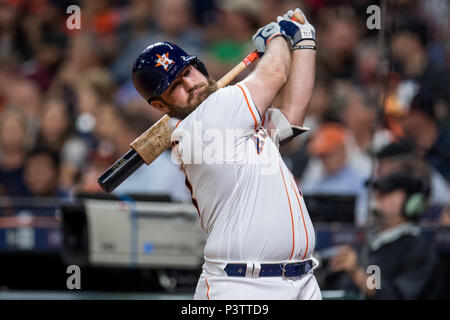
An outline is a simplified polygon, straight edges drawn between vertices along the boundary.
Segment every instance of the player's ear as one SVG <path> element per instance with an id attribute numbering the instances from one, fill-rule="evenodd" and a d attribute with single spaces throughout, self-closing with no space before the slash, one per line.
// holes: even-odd
<path id="1" fill-rule="evenodd" d="M 160 111 L 165 112 L 163 113 L 168 113 L 170 111 L 169 109 L 163 101 L 159 100 L 152 100 L 150 103 L 150 105 Z"/>

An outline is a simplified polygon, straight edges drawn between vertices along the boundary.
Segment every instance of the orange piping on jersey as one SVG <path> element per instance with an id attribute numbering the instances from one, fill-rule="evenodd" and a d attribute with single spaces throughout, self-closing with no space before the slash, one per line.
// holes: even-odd
<path id="1" fill-rule="evenodd" d="M 293 239 L 291 255 L 290 254 L 289 260 L 291 260 L 294 252 L 295 242 L 294 223 L 293 215 L 292 210 L 290 199 L 283 172 L 280 164 L 280 170 L 282 175 L 283 181 L 285 188 L 288 200 L 290 211 L 291 219 L 292 231 L 292 235 Z"/>
<path id="2" fill-rule="evenodd" d="M 209 294 L 210 288 L 208 283 L 208 279 L 206 278 L 207 292 L 207 299 L 210 300 Z"/>
<path id="3" fill-rule="evenodd" d="M 198 202 L 196 198 L 194 197 L 193 193 L 193 189 L 192 185 L 187 176 L 187 174 L 185 174 L 186 179 L 185 180 L 185 184 L 189 191 L 190 191 L 193 205 L 194 205 L 197 210 L 199 217 L 201 220 L 201 216 L 200 211 L 198 206 Z"/>
<path id="4" fill-rule="evenodd" d="M 176 129 L 182 120 L 181 118 L 177 123 L 175 127 Z"/>
<path id="5" fill-rule="evenodd" d="M 248 107 L 251 113 L 255 123 L 255 132 L 257 129 L 257 121 L 255 116 L 250 105 L 245 92 L 243 88 L 238 84 L 237 85 L 241 90 L 243 93 Z"/>
<path id="6" fill-rule="evenodd" d="M 302 220 L 304 225 L 306 240 L 306 248 L 303 258 L 302 256 L 302 260 L 304 260 L 307 254 L 308 249 L 309 241 L 308 233 L 306 225 L 304 218 L 304 216 L 301 204 L 299 200 L 299 198 L 297 194 L 296 187 L 295 189 L 296 184 L 295 183 L 293 184 L 292 179 L 291 177 L 291 184 L 294 189 L 294 192 L 296 196 L 299 206 L 301 212 Z M 294 185 L 295 184 L 295 187 Z"/>
<path id="7" fill-rule="evenodd" d="M 265 123 L 265 117 L 266 119 L 265 115 L 266 114 L 264 114 L 261 126 L 263 127 Z"/>

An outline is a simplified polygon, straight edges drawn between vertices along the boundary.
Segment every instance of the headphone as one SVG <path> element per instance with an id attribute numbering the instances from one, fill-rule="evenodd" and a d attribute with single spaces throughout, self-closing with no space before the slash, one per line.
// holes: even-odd
<path id="1" fill-rule="evenodd" d="M 427 199 L 430 192 L 430 188 L 427 182 L 419 180 L 416 181 L 420 184 L 420 191 L 412 193 L 411 195 L 408 195 L 403 207 L 403 215 L 406 219 L 410 220 L 418 219 L 425 210 L 427 206 Z"/>
<path id="2" fill-rule="evenodd" d="M 403 210 L 403 213 L 406 219 L 413 219 L 417 218 L 425 211 L 426 207 L 426 200 L 425 196 L 421 193 L 415 193 L 411 195 L 410 195 L 405 202 Z"/>

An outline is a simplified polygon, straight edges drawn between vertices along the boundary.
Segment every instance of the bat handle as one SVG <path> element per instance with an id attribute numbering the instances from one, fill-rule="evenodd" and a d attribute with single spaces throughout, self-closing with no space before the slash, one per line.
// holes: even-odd
<path id="1" fill-rule="evenodd" d="M 246 56 L 242 61 L 246 66 L 248 66 L 255 61 L 260 57 L 259 53 L 255 50 Z"/>
<path id="2" fill-rule="evenodd" d="M 217 83 L 218 88 L 222 88 L 230 84 L 236 77 L 238 75 L 252 63 L 259 58 L 259 52 L 255 51 L 249 54 L 237 65 L 220 79 Z"/>
<path id="3" fill-rule="evenodd" d="M 112 192 L 115 188 L 119 185 L 133 173 L 142 165 L 144 164 L 144 160 L 142 158 L 134 149 L 130 149 L 129 151 L 120 158 L 112 165 L 99 177 L 97 181 L 104 191 L 108 193 Z"/>

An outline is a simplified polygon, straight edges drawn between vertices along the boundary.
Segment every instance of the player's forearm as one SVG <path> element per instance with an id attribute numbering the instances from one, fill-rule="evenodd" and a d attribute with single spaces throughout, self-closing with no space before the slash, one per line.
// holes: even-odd
<path id="1" fill-rule="evenodd" d="M 251 92 L 252 98 L 260 114 L 263 115 L 271 105 L 276 96 L 287 80 L 291 61 L 289 47 L 286 41 L 283 37 L 276 37 L 270 41 L 262 58 L 253 72 L 243 81 L 247 86 Z"/>
<path id="2" fill-rule="evenodd" d="M 256 74 L 261 75 L 260 79 L 264 81 L 269 81 L 276 85 L 275 92 L 278 92 L 281 88 L 286 82 L 288 78 L 291 62 L 289 47 L 285 39 L 281 37 L 277 37 L 273 39 L 268 45 L 265 53 L 257 67 Z"/>
<path id="3" fill-rule="evenodd" d="M 309 49 L 298 49 L 291 52 L 291 65 L 288 80 L 275 101 L 273 106 L 280 108 L 291 124 L 294 125 L 302 126 L 307 112 L 307 108 L 311 98 L 314 86 L 315 76 L 315 67 L 316 51 Z M 301 41 L 301 45 L 315 45 L 315 41 L 310 40 Z"/>

